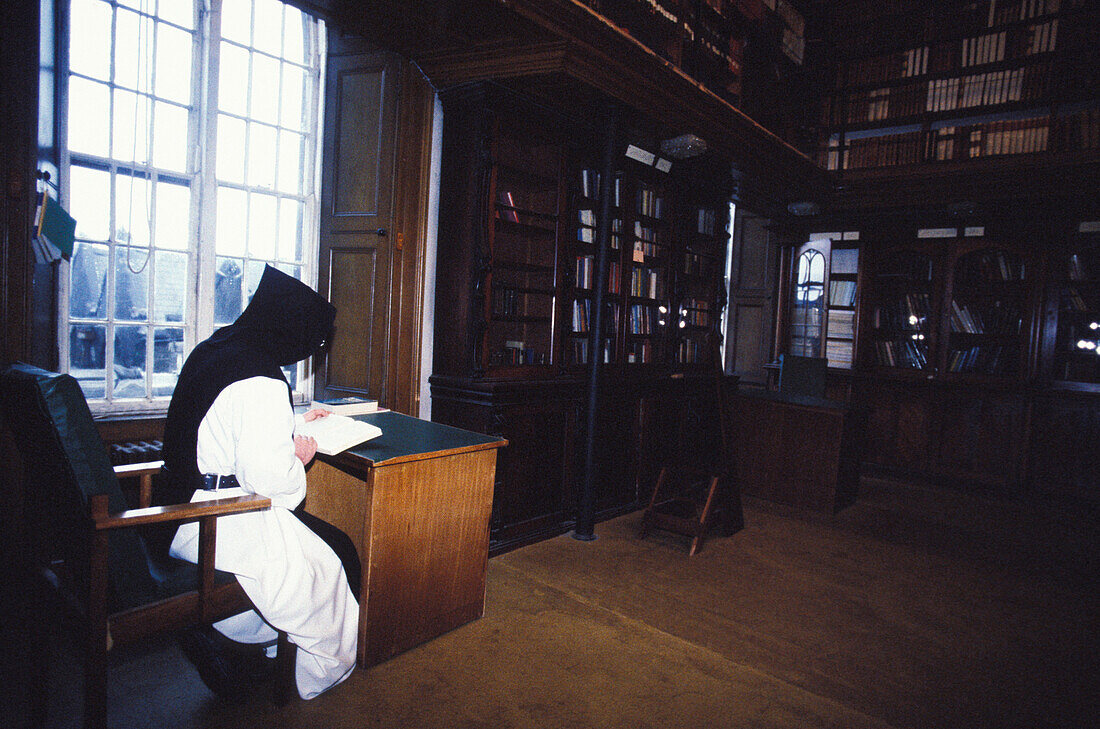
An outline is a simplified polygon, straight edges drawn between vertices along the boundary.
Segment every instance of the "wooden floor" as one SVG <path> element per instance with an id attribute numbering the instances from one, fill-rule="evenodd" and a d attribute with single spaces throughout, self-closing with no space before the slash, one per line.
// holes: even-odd
<path id="1" fill-rule="evenodd" d="M 637 513 L 598 526 L 594 543 L 559 537 L 490 560 L 486 617 L 367 671 L 357 671 L 346 683 L 312 701 L 274 709 L 265 688 L 236 705 L 213 699 L 171 642 L 115 658 L 111 676 L 111 726 L 122 727 L 661 727 L 894 727 L 901 729 L 996 727 L 1086 727 L 1099 715 L 1100 625 L 1096 587 L 1100 540 L 1095 514 L 1053 512 L 888 481 L 865 480 L 858 502 L 834 517 L 813 516 L 757 501 L 746 502 L 746 528 L 733 537 L 709 540 L 695 557 L 687 558 L 685 538 L 659 533 L 639 541 Z M 71 653 L 55 636 L 49 675 L 49 727 L 78 727 L 79 686 Z M 19 669 L 7 660 L 2 677 L 16 711 L 28 706 L 14 690 Z M 35 655 L 9 647 L 6 658 Z"/>

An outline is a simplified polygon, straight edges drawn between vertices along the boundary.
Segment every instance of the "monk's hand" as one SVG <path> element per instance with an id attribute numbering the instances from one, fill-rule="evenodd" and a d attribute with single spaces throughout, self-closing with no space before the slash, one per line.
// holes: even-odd
<path id="1" fill-rule="evenodd" d="M 304 422 L 310 422 L 319 418 L 327 417 L 330 413 L 330 411 L 320 408 L 316 408 L 305 412 L 302 417 Z"/>
<path id="2" fill-rule="evenodd" d="M 308 465 L 315 455 L 317 451 L 317 443 L 314 438 L 306 436 L 294 436 L 295 455 L 304 465 Z"/>

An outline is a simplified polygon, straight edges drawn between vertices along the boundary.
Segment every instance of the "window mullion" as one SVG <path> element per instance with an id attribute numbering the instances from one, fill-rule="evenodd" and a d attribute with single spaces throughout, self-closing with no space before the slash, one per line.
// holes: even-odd
<path id="1" fill-rule="evenodd" d="M 197 255 L 198 276 L 196 283 L 197 300 L 195 309 L 196 319 L 192 347 L 210 335 L 213 330 L 216 264 L 215 245 L 217 201 L 216 159 L 216 141 L 218 98 L 218 75 L 220 51 L 221 0 L 212 0 L 209 12 L 205 14 L 202 44 L 203 71 L 199 99 L 198 148 L 201 155 L 197 211 L 195 248 Z"/>

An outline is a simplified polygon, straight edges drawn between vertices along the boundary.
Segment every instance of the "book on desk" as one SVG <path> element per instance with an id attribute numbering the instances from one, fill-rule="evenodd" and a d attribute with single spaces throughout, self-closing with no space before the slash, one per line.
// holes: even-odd
<path id="1" fill-rule="evenodd" d="M 332 413 L 326 416 L 317 418 L 309 422 L 300 421 L 296 424 L 295 435 L 312 437 L 316 440 L 318 452 L 327 455 L 335 455 L 362 443 L 382 435 L 382 430 L 375 425 L 340 414 Z"/>

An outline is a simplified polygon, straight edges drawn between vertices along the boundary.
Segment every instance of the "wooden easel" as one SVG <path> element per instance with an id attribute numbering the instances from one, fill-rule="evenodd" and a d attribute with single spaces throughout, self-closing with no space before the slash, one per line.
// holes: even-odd
<path id="1" fill-rule="evenodd" d="M 720 517 L 722 532 L 728 536 L 743 528 L 743 515 L 739 489 L 733 477 L 732 462 L 729 455 L 726 399 L 720 366 L 714 373 L 714 397 L 709 399 L 719 409 L 720 439 L 718 450 L 712 462 L 701 466 L 679 462 L 661 467 L 650 501 L 643 514 L 640 537 L 644 538 L 652 527 L 692 537 L 689 556 L 693 556 L 700 548 L 709 530 L 715 526 L 716 517 Z M 685 432 L 687 418 L 681 415 L 678 434 L 681 441 L 691 434 Z"/>

